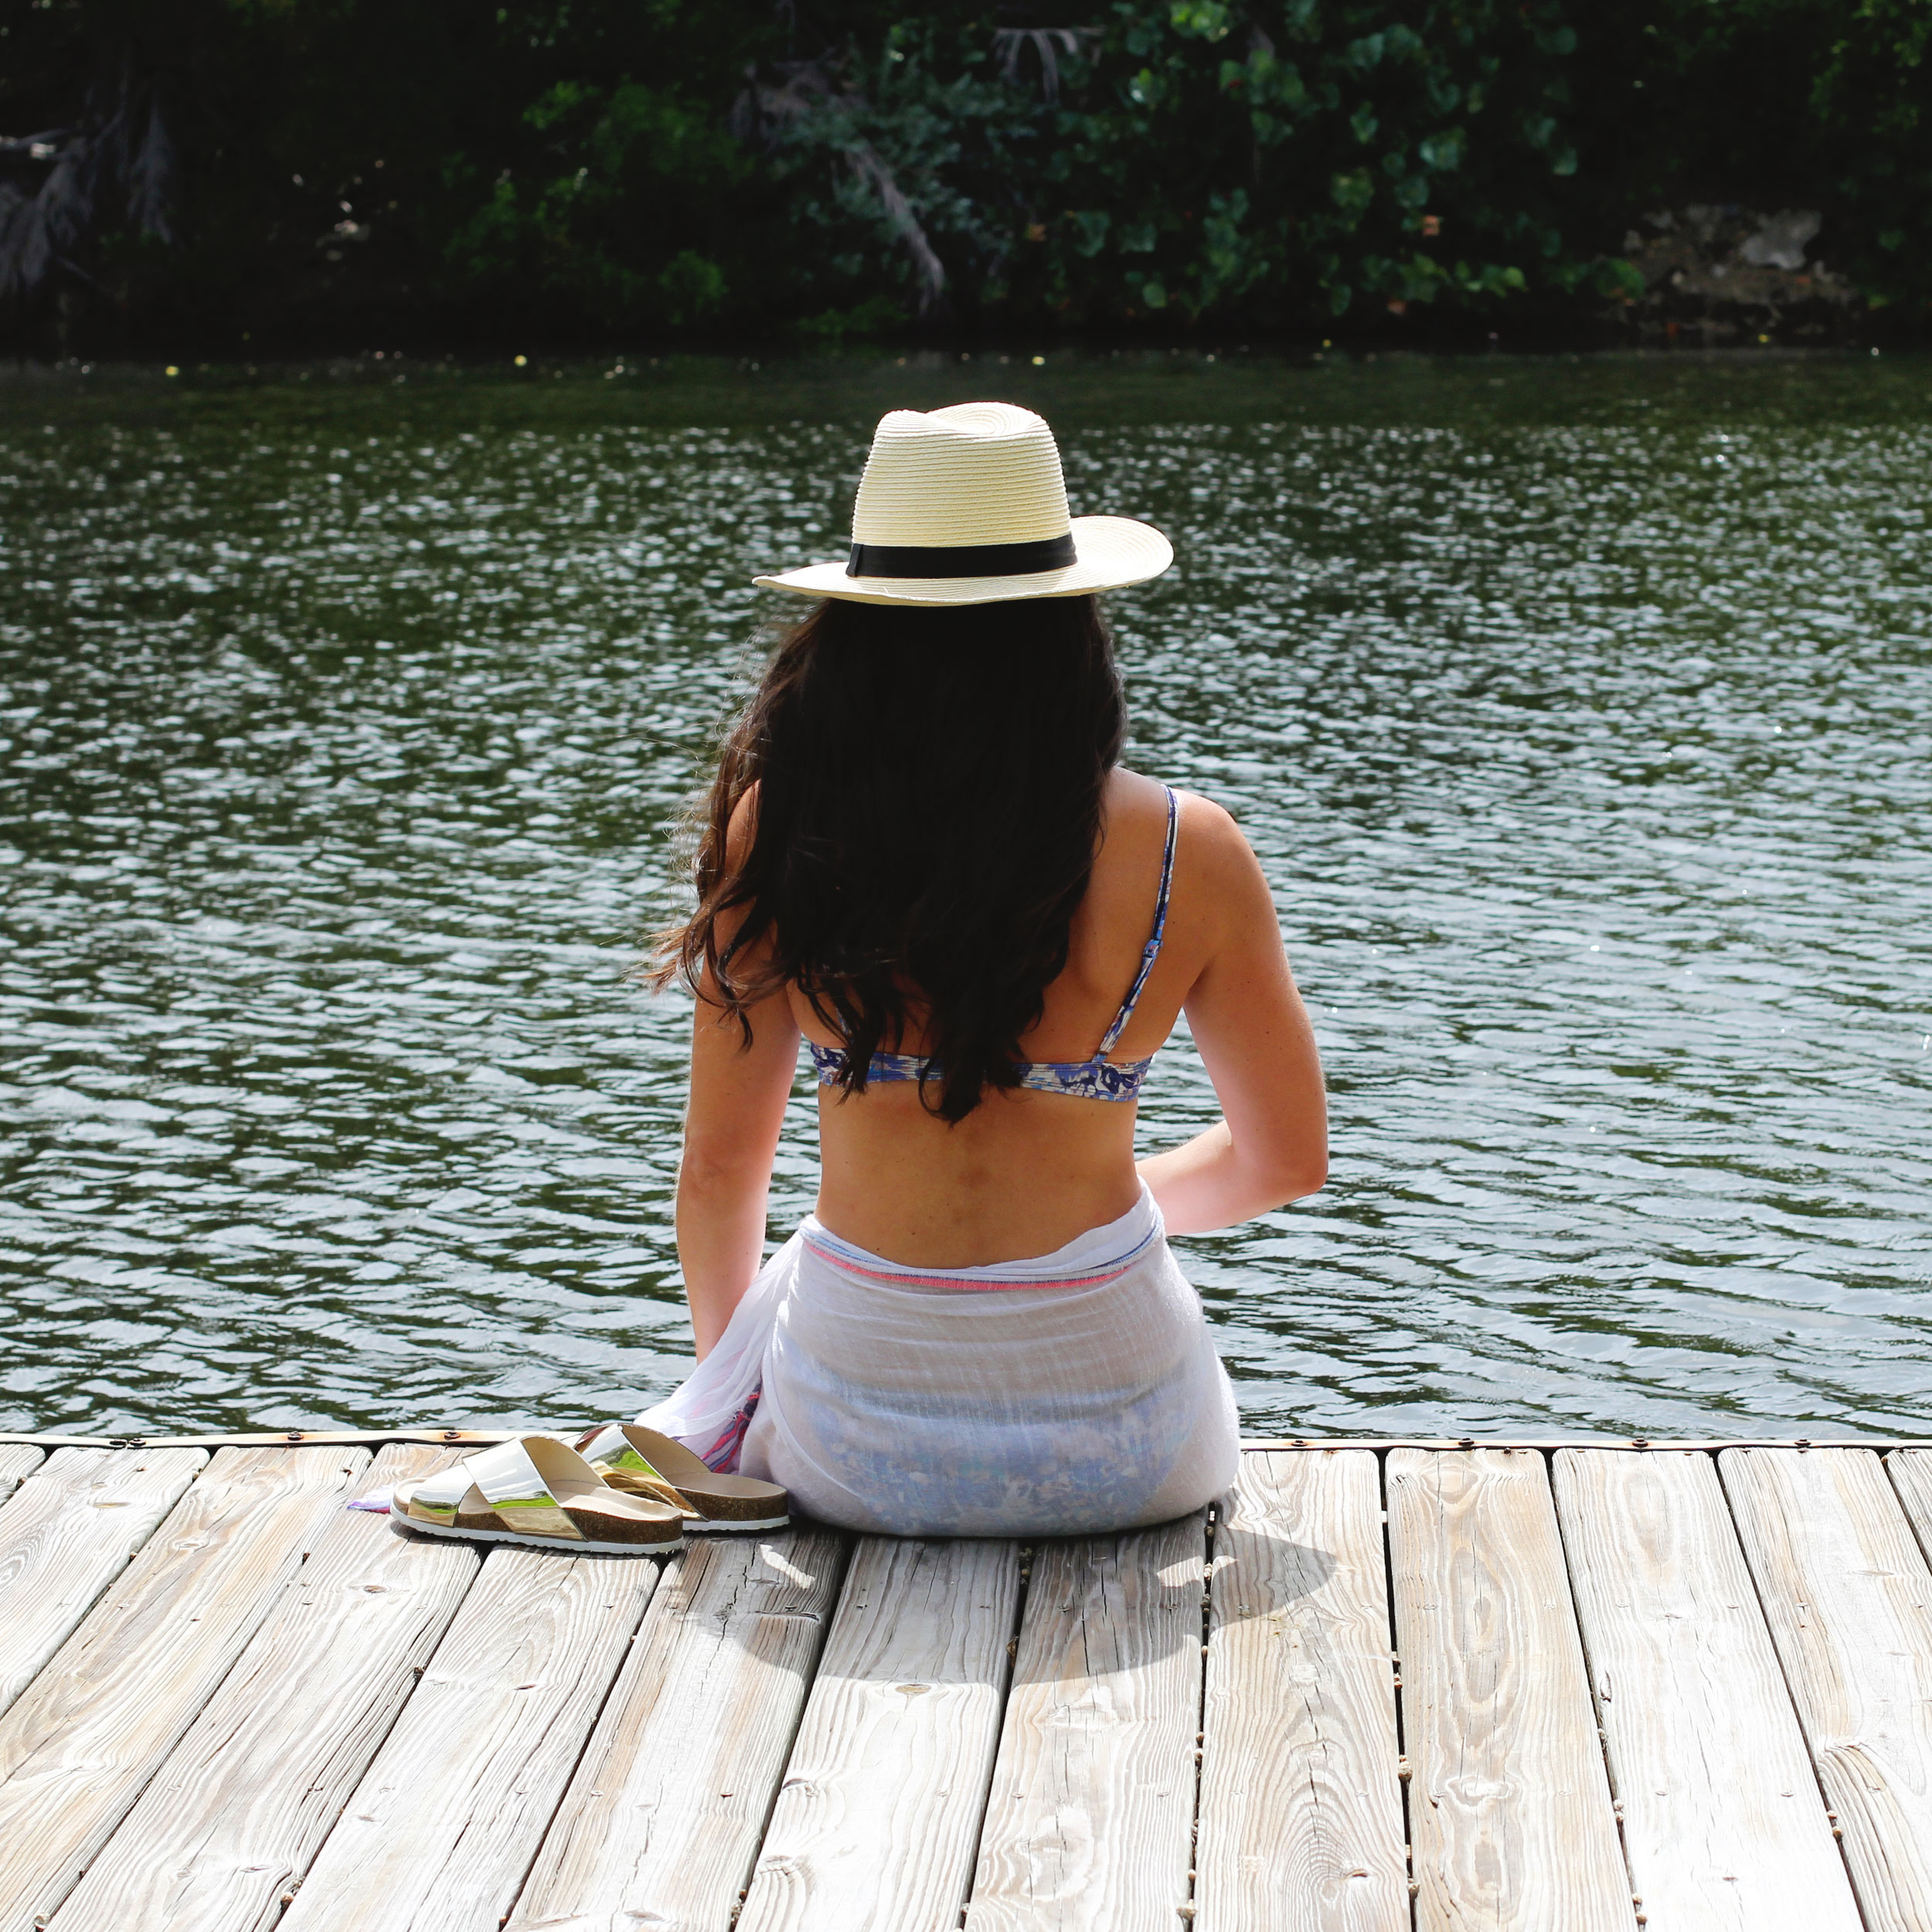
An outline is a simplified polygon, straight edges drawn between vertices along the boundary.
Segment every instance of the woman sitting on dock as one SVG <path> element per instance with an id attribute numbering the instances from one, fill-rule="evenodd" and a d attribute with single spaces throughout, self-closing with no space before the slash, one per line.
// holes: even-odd
<path id="1" fill-rule="evenodd" d="M 815 1517 L 866 1532 L 993 1535 L 1099 1532 L 1172 1519 L 1220 1495 L 1236 1474 L 1237 1413 L 1199 1303 L 1168 1251 L 1167 1236 L 1228 1226 L 1320 1188 L 1327 1165 L 1322 1076 L 1259 864 L 1225 811 L 1121 767 L 1124 696 L 1095 594 L 1158 576 L 1172 551 L 1151 528 L 1116 517 L 1069 519 L 1057 451 L 1046 423 L 1022 408 L 981 403 L 883 419 L 859 490 L 850 559 L 758 581 L 823 600 L 784 637 L 723 750 L 697 859 L 698 910 L 664 943 L 656 978 L 685 975 L 699 995 L 676 1231 L 701 1366 L 677 1393 L 641 1418 L 722 1466 L 780 1483 Z M 1134 1162 L 1135 1102 L 1153 1056 L 1184 1010 L 1225 1116 L 1186 1145 Z M 816 1212 L 762 1267 L 768 1184 L 803 1036 L 818 1078 L 822 1170 Z"/>
<path id="2" fill-rule="evenodd" d="M 1322 1075 L 1260 866 L 1225 811 L 1122 768 L 1124 696 L 1095 594 L 1154 578 L 1172 561 L 1167 539 L 1145 525 L 1110 516 L 1070 521 L 1056 445 L 1039 417 L 1008 404 L 977 403 L 882 420 L 859 489 L 850 558 L 757 581 L 821 600 L 779 644 L 725 746 L 702 824 L 695 916 L 662 943 L 653 980 L 685 979 L 698 995 L 676 1231 L 700 1366 L 668 1400 L 578 1444 L 526 1437 L 397 1498 L 411 1525 L 436 1533 L 641 1549 L 675 1547 L 680 1530 L 762 1527 L 793 1501 L 821 1520 L 868 1532 L 1005 1536 L 1104 1532 L 1175 1519 L 1221 1495 L 1236 1475 L 1239 1427 L 1231 1386 L 1166 1237 L 1237 1223 L 1321 1186 L 1327 1163 Z M 1135 1104 L 1153 1056 L 1183 1010 L 1225 1114 L 1216 1127 L 1136 1165 Z M 762 1267 L 770 1174 L 804 1038 L 818 1082 L 821 1174 L 816 1211 Z"/>

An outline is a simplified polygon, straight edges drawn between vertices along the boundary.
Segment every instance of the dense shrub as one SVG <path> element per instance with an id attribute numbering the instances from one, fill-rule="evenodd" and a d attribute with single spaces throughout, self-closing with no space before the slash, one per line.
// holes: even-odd
<path id="1" fill-rule="evenodd" d="M 1259 326 L 1317 324 L 1369 309 L 1435 302 L 1486 308 L 1533 288 L 1618 287 L 1616 270 L 1565 232 L 1577 154 L 1566 134 L 1567 66 L 1577 41 L 1558 0 L 1430 0 L 1405 8 L 1381 0 L 1294 0 L 1262 9 L 1206 0 L 1117 0 L 1090 29 L 947 29 L 928 20 L 893 25 L 872 49 L 853 41 L 760 87 L 760 130 L 799 229 L 824 237 L 807 255 L 808 286 L 835 301 L 869 299 L 885 281 L 908 310 L 988 319 L 1049 315 L 1085 325 L 1224 319 Z M 919 227 L 882 202 L 880 174 L 887 172 Z"/>
<path id="2" fill-rule="evenodd" d="M 496 342 L 928 329 L 1277 332 L 1597 326 L 1638 287 L 1624 242 L 1639 212 L 1691 202 L 1819 208 L 1821 247 L 1891 327 L 1918 327 L 1932 292 L 1932 133 L 1926 114 L 1932 0 L 1104 0 L 1060 14 L 954 5 L 910 14 L 873 0 L 17 0 L 1 7 L 0 177 L 0 331 L 34 344 L 357 346 L 372 337 Z"/>

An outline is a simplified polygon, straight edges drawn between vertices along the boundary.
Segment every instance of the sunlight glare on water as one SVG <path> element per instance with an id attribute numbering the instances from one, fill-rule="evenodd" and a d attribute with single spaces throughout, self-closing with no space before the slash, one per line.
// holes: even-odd
<path id="1" fill-rule="evenodd" d="M 1074 508 L 1147 516 L 1175 539 L 1175 571 L 1113 602 L 1134 719 L 1131 763 L 1226 803 L 1262 854 L 1330 1070 L 1335 1155 L 1322 1196 L 1183 1249 L 1257 1432 L 1924 1433 L 1932 1422 L 1928 803 L 1932 803 L 1932 418 L 1923 371 L 1874 412 L 1840 366 L 1758 407 L 1630 364 L 1573 411 L 1488 409 L 1480 368 L 1400 406 L 1070 409 L 1063 437 Z M 55 1430 L 572 1421 L 634 1408 L 675 1383 L 689 1355 L 670 1220 L 688 1007 L 626 985 L 637 933 L 675 907 L 675 822 L 752 661 L 753 570 L 836 555 L 872 411 L 818 385 L 801 407 L 768 389 L 757 420 L 676 421 L 330 404 L 104 412 L 15 394 L 0 417 L 0 1102 L 6 1129 L 0 1206 L 0 1427 Z M 1151 1147 L 1211 1120 L 1213 1097 L 1183 1036 L 1157 1063 L 1141 1122 Z M 772 1206 L 776 1240 L 811 1201 L 812 1104 L 801 1081 Z"/>

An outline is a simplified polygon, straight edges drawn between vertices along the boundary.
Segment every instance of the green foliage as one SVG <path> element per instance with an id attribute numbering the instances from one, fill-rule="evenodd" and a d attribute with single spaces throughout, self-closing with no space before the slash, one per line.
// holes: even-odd
<path id="1" fill-rule="evenodd" d="M 1087 0 L 1060 29 L 1008 26 L 1010 15 L 954 4 L 903 13 L 886 0 L 799 0 L 733 6 L 685 0 L 65 0 L 0 9 L 0 133 L 80 124 L 113 75 L 163 103 L 181 161 L 173 243 L 105 227 L 76 240 L 58 302 L 14 318 L 15 334 L 122 328 L 130 342 L 412 335 L 536 343 L 646 332 L 793 330 L 820 340 L 923 326 L 1267 332 L 1478 325 L 1504 315 L 1563 324 L 1641 294 L 1622 237 L 1641 212 L 1693 200 L 1823 209 L 1826 251 L 1892 317 L 1923 318 L 1932 283 L 1932 0 Z M 0 214 L 37 179 L 18 156 L 0 169 Z"/>
<path id="2" fill-rule="evenodd" d="M 687 240 L 699 239 L 692 214 L 728 196 L 755 168 L 752 159 L 709 106 L 625 76 L 606 87 L 577 80 L 557 82 L 523 111 L 523 128 L 545 138 L 526 170 L 504 169 L 472 211 L 454 225 L 442 249 L 444 267 L 453 281 L 470 287 L 504 286 L 519 279 L 531 279 L 596 321 L 611 326 L 642 320 L 677 326 L 707 320 L 725 305 L 728 281 L 719 264 Z"/>
<path id="3" fill-rule="evenodd" d="M 782 206 L 767 169 L 726 125 L 746 65 L 781 46 L 768 22 L 697 0 L 515 0 L 488 8 L 448 0 L 66 0 L 57 9 L 0 8 L 0 132 L 28 131 L 84 117 L 101 73 L 131 70 L 158 91 L 182 157 L 181 241 L 165 284 L 141 292 L 117 276 L 115 237 L 94 236 L 77 267 L 102 287 L 96 331 L 126 315 L 151 338 L 398 339 L 553 339 L 641 328 L 668 330 L 763 318 L 787 302 Z"/>
<path id="4" fill-rule="evenodd" d="M 1099 27 L 1053 50 L 1053 77 L 1021 47 L 1002 61 L 983 22 L 896 22 L 869 49 L 855 36 L 821 64 L 827 83 L 774 134 L 774 167 L 790 189 L 790 219 L 815 239 L 804 252 L 811 294 L 849 304 L 884 284 L 898 291 L 908 315 L 934 306 L 904 215 L 945 270 L 944 301 L 960 318 L 1172 327 L 1219 319 L 1267 329 L 1419 303 L 1483 308 L 1535 288 L 1566 290 L 1598 263 L 1566 236 L 1564 183 L 1577 161 L 1560 132 L 1575 40 L 1558 0 L 1425 0 L 1400 19 L 1386 1 L 1114 0 Z M 903 215 L 889 209 L 860 149 L 880 162 L 904 200 Z"/>
<path id="5" fill-rule="evenodd" d="M 1932 253 L 1928 253 L 1927 211 L 1932 208 L 1932 0 L 1861 0 L 1842 23 L 1828 60 L 1814 84 L 1811 104 L 1817 122 L 1828 134 L 1825 151 L 1834 173 L 1832 199 L 1850 219 L 1842 219 L 1849 266 L 1875 308 L 1902 304 L 1923 316 L 1932 305 Z"/>

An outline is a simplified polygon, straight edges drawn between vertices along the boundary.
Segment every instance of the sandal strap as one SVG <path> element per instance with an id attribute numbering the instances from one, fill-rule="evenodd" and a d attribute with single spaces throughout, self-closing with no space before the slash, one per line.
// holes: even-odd
<path id="1" fill-rule="evenodd" d="M 597 1433 L 579 1452 L 600 1477 L 622 1474 L 641 1485 L 644 1491 L 693 1518 L 701 1518 L 704 1512 L 694 1506 L 689 1497 L 638 1451 L 622 1425 L 613 1424 Z"/>
<path id="2" fill-rule="evenodd" d="M 441 1513 L 453 1514 L 473 1485 L 493 1509 L 507 1504 L 530 1507 L 560 1507 L 526 1445 L 530 1440 L 558 1441 L 555 1437 L 527 1437 L 502 1443 L 423 1479 L 414 1489 L 412 1501 Z"/>
<path id="3" fill-rule="evenodd" d="M 580 1451 L 588 1462 L 598 1469 L 613 1468 L 648 1477 L 675 1488 L 668 1478 L 636 1448 L 621 1423 L 605 1426 Z"/>

